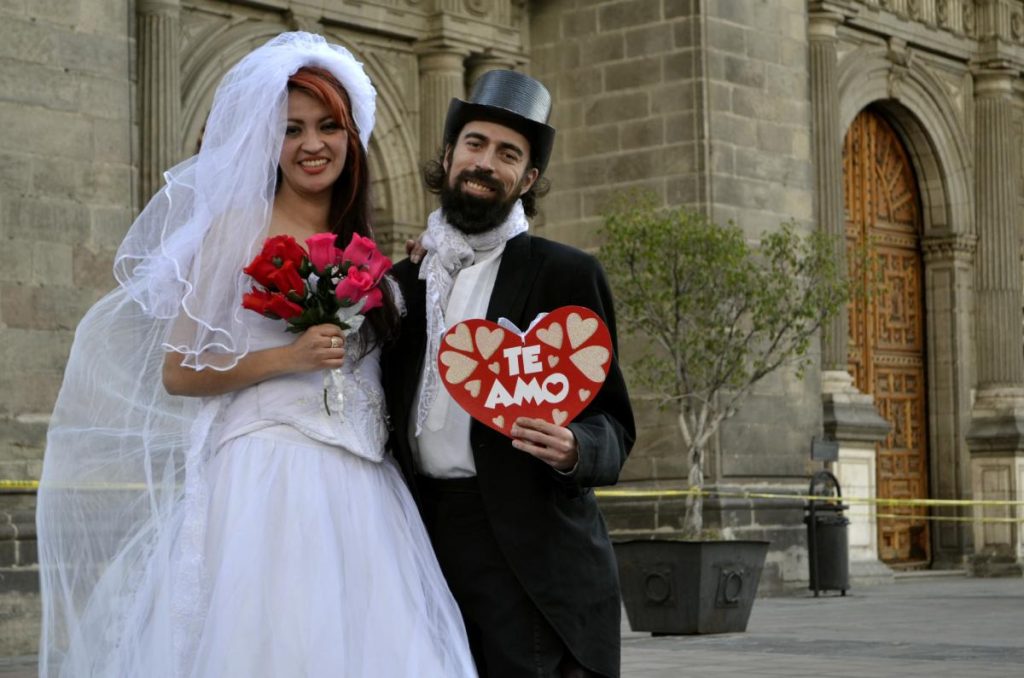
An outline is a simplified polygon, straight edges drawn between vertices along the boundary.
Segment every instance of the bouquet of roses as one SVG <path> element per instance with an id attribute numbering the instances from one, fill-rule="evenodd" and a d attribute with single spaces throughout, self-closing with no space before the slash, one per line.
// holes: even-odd
<path id="1" fill-rule="evenodd" d="M 299 333 L 316 324 L 331 323 L 341 328 L 345 337 L 358 330 L 367 312 L 382 305 L 383 293 L 379 284 L 392 265 L 391 260 L 380 252 L 372 239 L 355 234 L 343 250 L 335 246 L 336 236 L 331 233 L 320 233 L 305 240 L 308 251 L 288 235 L 273 236 L 265 241 L 262 250 L 244 270 L 256 283 L 250 292 L 243 295 L 242 306 L 270 318 L 286 320 L 286 331 Z M 324 404 L 329 414 L 328 395 L 341 410 L 341 370 L 335 369 L 325 373 Z"/>

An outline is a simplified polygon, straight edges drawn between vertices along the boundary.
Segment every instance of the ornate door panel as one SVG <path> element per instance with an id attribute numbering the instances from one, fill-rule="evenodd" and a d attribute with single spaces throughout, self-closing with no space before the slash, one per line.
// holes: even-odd
<path id="1" fill-rule="evenodd" d="M 893 425 L 889 436 L 879 445 L 877 459 L 877 489 L 879 498 L 924 498 L 928 497 L 926 388 L 925 381 L 923 297 L 919 199 L 914 175 L 906 151 L 891 126 L 877 113 L 865 109 L 853 121 L 844 141 L 844 184 L 847 243 L 852 275 L 861 276 L 873 293 L 850 304 L 849 369 L 860 391 L 872 394 L 881 415 Z M 930 559 L 929 531 L 925 508 L 879 506 L 879 514 L 898 514 L 898 518 L 878 519 L 879 557 L 894 566 L 925 565 Z"/>

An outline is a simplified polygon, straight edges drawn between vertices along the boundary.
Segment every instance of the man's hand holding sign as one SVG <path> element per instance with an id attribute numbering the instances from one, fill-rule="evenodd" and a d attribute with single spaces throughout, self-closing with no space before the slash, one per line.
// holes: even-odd
<path id="1" fill-rule="evenodd" d="M 510 325 L 479 319 L 466 320 L 451 327 L 444 336 L 437 360 L 442 380 L 454 400 L 477 420 L 514 439 L 513 445 L 562 471 L 572 470 L 578 457 L 574 435 L 564 425 L 573 420 L 593 399 L 605 380 L 611 361 L 611 339 L 607 327 L 593 311 L 579 306 L 566 306 L 540 316 L 524 334 Z"/>

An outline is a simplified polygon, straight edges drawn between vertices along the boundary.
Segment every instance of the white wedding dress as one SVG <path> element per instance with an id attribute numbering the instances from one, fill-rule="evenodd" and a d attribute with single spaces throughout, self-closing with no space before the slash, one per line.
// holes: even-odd
<path id="1" fill-rule="evenodd" d="M 386 428 L 378 349 L 357 360 L 351 344 L 343 372 L 343 412 L 326 413 L 321 372 L 274 378 L 228 397 L 212 429 L 213 452 L 204 475 L 207 481 L 198 534 L 182 501 L 174 528 L 157 540 L 136 590 L 117 592 L 116 568 L 102 578 L 94 596 L 127 596 L 125 619 L 106 631 L 117 636 L 112 654 L 80 661 L 89 644 L 74 646 L 65 667 L 90 665 L 89 675 L 106 677 L 271 678 L 452 678 L 475 675 L 461 617 L 437 564 L 416 507 L 394 462 L 385 453 Z M 256 351 L 295 340 L 283 330 L 283 324 L 247 312 Z M 194 565 L 199 578 L 191 586 L 179 573 Z"/>

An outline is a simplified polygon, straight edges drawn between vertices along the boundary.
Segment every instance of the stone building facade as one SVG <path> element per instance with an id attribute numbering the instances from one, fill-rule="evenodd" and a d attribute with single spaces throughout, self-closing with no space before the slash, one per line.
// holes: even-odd
<path id="1" fill-rule="evenodd" d="M 738 222 L 752 238 L 786 220 L 835 234 L 850 250 L 869 248 L 884 284 L 880 295 L 856 304 L 826 332 L 814 368 L 803 380 L 784 372 L 767 380 L 723 429 L 709 458 L 706 520 L 729 535 L 771 538 L 765 590 L 803 587 L 807 574 L 801 499 L 810 473 L 821 466 L 808 455 L 815 435 L 840 441 L 840 460 L 833 465 L 848 496 L 948 499 L 1021 499 L 1024 482 L 1024 372 L 1021 259 L 1024 1 L 1006 0 L 5 0 L 0 3 L 0 251 L 0 481 L 32 480 L 39 476 L 46 425 L 78 318 L 112 285 L 111 257 L 135 214 L 159 185 L 162 170 L 193 153 L 217 81 L 242 55 L 284 29 L 304 29 L 324 34 L 362 59 L 378 90 L 378 118 L 370 150 L 378 232 L 392 248 L 420 230 L 432 199 L 422 188 L 418 164 L 436 152 L 449 98 L 463 96 L 479 74 L 497 67 L 526 70 L 549 85 L 558 137 L 548 174 L 553 186 L 534 228 L 538 234 L 585 248 L 596 247 L 603 200 L 617 189 L 647 187 L 666 205 L 687 204 L 721 222 Z M 972 516 L 1021 517 L 1004 506 L 895 506 L 854 508 L 850 547 L 857 575 L 887 577 L 891 567 L 963 567 L 1019 574 L 1024 556 L 1019 522 L 971 523 Z M 0 654 L 31 649 L 35 555 L 31 490 L 7 482 L 0 499 Z M 687 473 L 673 420 L 635 392 L 641 439 L 622 477 L 625 488 L 682 487 Z M 621 536 L 680 527 L 680 499 L 605 498 L 610 526 Z M 753 499 L 743 492 L 775 493 L 784 498 Z"/>

